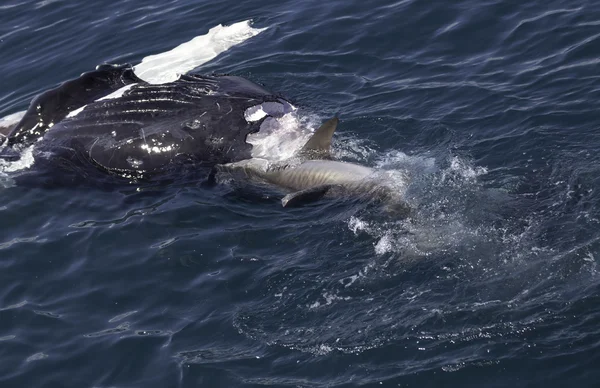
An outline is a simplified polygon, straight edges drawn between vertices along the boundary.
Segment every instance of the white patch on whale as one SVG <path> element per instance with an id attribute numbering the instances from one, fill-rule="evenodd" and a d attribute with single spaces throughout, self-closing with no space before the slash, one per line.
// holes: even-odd
<path id="1" fill-rule="evenodd" d="M 251 157 L 266 159 L 272 162 L 282 161 L 293 157 L 304 145 L 311 135 L 313 130 L 310 125 L 301 122 L 299 117 L 295 112 L 291 112 L 279 117 L 268 117 L 262 123 L 259 132 L 248 135 L 246 141 L 253 146 L 251 153 Z"/>
<path id="2" fill-rule="evenodd" d="M 65 117 L 67 118 L 71 118 L 76 116 L 81 112 L 84 110 L 87 105 L 85 105 L 73 111 L 69 112 L 69 114 Z"/>
<path id="3" fill-rule="evenodd" d="M 0 127 L 2 127 L 6 128 L 12 126 L 16 124 L 22 119 L 26 112 L 25 109 L 24 111 L 16 112 L 8 115 L 4 117 L 0 118 Z"/>
<path id="4" fill-rule="evenodd" d="M 297 114 L 297 108 L 285 100 L 280 100 L 280 102 L 270 101 L 249 108 L 244 112 L 244 116 L 247 122 L 256 122 L 268 116 L 261 125 L 259 132 L 248 135 L 246 141 L 253 146 L 251 153 L 252 158 L 268 160 L 272 162 L 288 159 L 294 155 L 304 144 L 312 132 L 308 129 L 304 129 Z"/>
<path id="5" fill-rule="evenodd" d="M 286 101 L 280 100 L 282 102 L 265 102 L 261 104 L 248 108 L 244 113 L 245 120 L 248 122 L 253 122 L 258 121 L 268 115 L 276 117 L 284 116 L 282 115 L 296 111 L 297 108 Z"/>
<path id="6" fill-rule="evenodd" d="M 119 89 L 105 96 L 100 98 L 96 101 L 112 99 L 118 98 L 122 96 L 125 92 L 137 84 L 128 84 L 130 85 L 126 85 Z"/>

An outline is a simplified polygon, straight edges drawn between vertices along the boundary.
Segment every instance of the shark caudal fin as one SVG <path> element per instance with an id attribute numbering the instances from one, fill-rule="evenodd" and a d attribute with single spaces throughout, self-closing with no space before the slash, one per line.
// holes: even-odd
<path id="1" fill-rule="evenodd" d="M 339 122 L 339 118 L 335 117 L 322 124 L 316 131 L 300 151 L 299 151 L 298 155 L 314 159 L 330 159 L 331 140 Z"/>

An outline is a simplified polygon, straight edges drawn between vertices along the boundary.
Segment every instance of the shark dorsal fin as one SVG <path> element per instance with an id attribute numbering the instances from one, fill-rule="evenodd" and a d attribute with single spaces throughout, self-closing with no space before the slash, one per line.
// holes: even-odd
<path id="1" fill-rule="evenodd" d="M 316 130 L 312 136 L 300 151 L 299 154 L 303 156 L 315 158 L 330 158 L 331 139 L 337 127 L 339 120 L 336 116 L 323 124 Z"/>

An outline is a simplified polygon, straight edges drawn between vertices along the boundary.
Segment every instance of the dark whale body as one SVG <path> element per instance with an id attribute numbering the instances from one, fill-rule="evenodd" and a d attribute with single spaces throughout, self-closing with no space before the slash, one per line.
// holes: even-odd
<path id="1" fill-rule="evenodd" d="M 36 97 L 21 121 L 8 132 L 0 158 L 9 159 L 18 158 L 18 150 L 35 143 L 35 154 L 49 155 L 73 162 L 88 162 L 107 171 L 127 176 L 152 174 L 179 163 L 192 163 L 196 166 L 212 167 L 216 164 L 233 162 L 250 158 L 252 146 L 245 141 L 248 134 L 259 131 L 262 120 L 249 123 L 245 117 L 245 110 L 268 101 L 290 106 L 288 101 L 241 77 L 224 75 L 207 76 L 194 74 L 183 75 L 176 81 L 164 84 L 148 84 L 134 75 L 131 65 L 103 65 Z M 124 87 L 129 88 L 116 98 L 101 99 Z"/>

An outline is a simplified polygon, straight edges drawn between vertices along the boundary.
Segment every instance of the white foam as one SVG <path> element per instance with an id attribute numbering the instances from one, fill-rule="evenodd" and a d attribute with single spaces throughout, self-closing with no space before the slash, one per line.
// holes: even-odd
<path id="1" fill-rule="evenodd" d="M 343 159 L 353 161 L 360 163 L 371 158 L 376 152 L 375 150 L 367 145 L 368 140 L 345 135 L 344 133 L 336 134 L 335 146 L 332 150 L 333 157 L 337 159 Z"/>
<path id="2" fill-rule="evenodd" d="M 399 151 L 391 151 L 378 156 L 375 162 L 375 167 L 381 169 L 399 169 L 397 168 L 405 169 L 423 174 L 424 173 L 429 174 L 438 170 L 434 158 L 421 155 L 407 155 L 406 153 Z"/>
<path id="3" fill-rule="evenodd" d="M 7 173 L 18 171 L 28 168 L 34 163 L 33 150 L 33 145 L 24 149 L 21 153 L 21 158 L 16 161 L 7 161 L 0 158 L 0 186 L 5 187 L 12 186 L 13 182 L 7 179 Z M 25 113 L 25 111 L 21 111 L 6 116 L 0 119 L 0 127 L 9 127 L 16 124 L 21 120 Z"/>
<path id="4" fill-rule="evenodd" d="M 394 224 L 388 225 L 375 222 L 369 222 L 353 215 L 348 221 L 348 228 L 353 231 L 355 235 L 359 235 L 361 233 L 366 233 L 377 240 L 373 243 L 374 250 L 377 255 L 382 255 L 389 252 L 397 252 L 401 249 L 402 242 L 397 240 L 394 234 L 395 231 L 401 229 L 401 224 Z"/>
<path id="5" fill-rule="evenodd" d="M 348 220 L 348 228 L 357 235 L 364 233 L 374 238 L 373 247 L 376 254 L 399 253 L 406 260 L 434 255 L 455 250 L 461 247 L 485 244 L 490 235 L 495 236 L 495 231 L 471 225 L 462 213 L 460 199 L 469 193 L 480 189 L 474 184 L 479 176 L 487 173 L 485 168 L 473 166 L 467 161 L 455 156 L 449 158 L 447 167 L 439 167 L 433 158 L 421 156 L 411 156 L 398 151 L 392 151 L 377 157 L 375 165 L 377 169 L 383 169 L 380 173 L 388 175 L 386 181 L 403 195 L 410 191 L 407 201 L 416 213 L 410 219 L 400 219 L 389 222 L 370 218 L 369 214 L 355 215 Z M 424 206 L 424 211 L 420 208 L 419 203 Z M 412 183 L 409 187 L 409 177 Z"/>
<path id="6" fill-rule="evenodd" d="M 392 251 L 394 248 L 393 236 L 392 236 L 391 232 L 386 232 L 377 242 L 374 247 L 375 248 L 375 252 L 377 255 L 381 255 L 388 252 Z"/>
<path id="7" fill-rule="evenodd" d="M 333 303 L 339 301 L 347 301 L 351 300 L 351 297 L 343 297 L 338 295 L 334 293 L 330 293 L 326 292 L 321 296 L 324 300 L 324 303 L 318 300 L 306 306 L 310 309 L 316 309 L 320 307 L 329 306 Z"/>
<path id="8" fill-rule="evenodd" d="M 475 167 L 471 166 L 462 159 L 456 156 L 451 158 L 450 165 L 450 170 L 458 174 L 464 178 L 469 180 L 474 179 L 482 175 L 487 174 L 488 170 L 484 167 Z"/>
<path id="9" fill-rule="evenodd" d="M 33 150 L 34 146 L 33 145 L 24 149 L 21 153 L 21 158 L 16 161 L 7 161 L 0 158 L 0 187 L 8 187 L 13 186 L 14 182 L 9 177 L 8 173 L 19 171 L 26 169 L 32 166 L 35 160 L 33 154 Z"/>
<path id="10" fill-rule="evenodd" d="M 180 45 L 169 51 L 162 53 L 145 57 L 134 69 L 135 74 L 140 78 L 150 83 L 159 84 L 175 81 L 182 74 L 186 73 L 202 64 L 207 62 L 233 46 L 241 43 L 265 30 L 266 28 L 259 29 L 251 27 L 249 19 L 229 26 L 218 25 L 210 29 L 207 34 L 198 36 L 187 42 Z"/>

